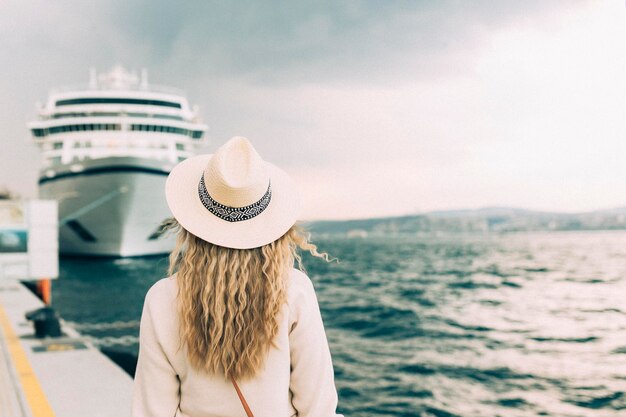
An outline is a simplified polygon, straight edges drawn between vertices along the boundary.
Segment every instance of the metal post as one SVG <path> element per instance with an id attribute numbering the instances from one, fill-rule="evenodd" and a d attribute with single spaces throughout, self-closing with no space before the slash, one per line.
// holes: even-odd
<path id="1" fill-rule="evenodd" d="M 44 303 L 44 304 L 49 305 L 51 304 L 51 296 L 52 298 L 51 289 L 51 279 L 42 279 L 37 281 L 37 290 L 38 294 Z"/>

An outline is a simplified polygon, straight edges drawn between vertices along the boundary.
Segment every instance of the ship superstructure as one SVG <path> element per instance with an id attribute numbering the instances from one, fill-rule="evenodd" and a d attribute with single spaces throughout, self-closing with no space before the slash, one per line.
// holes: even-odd
<path id="1" fill-rule="evenodd" d="M 60 253 L 114 256 L 135 256 L 165 253 L 173 247 L 173 238 L 160 233 L 159 224 L 170 216 L 164 196 L 164 184 L 167 176 L 175 164 L 194 154 L 196 147 L 205 142 L 206 126 L 181 92 L 168 88 L 149 86 L 145 69 L 140 76 L 119 66 L 107 73 L 98 75 L 92 70 L 89 85 L 85 88 L 75 88 L 50 93 L 46 104 L 38 110 L 38 119 L 29 125 L 33 138 L 42 151 L 43 160 L 39 181 L 40 198 L 55 199 L 59 201 Z"/>

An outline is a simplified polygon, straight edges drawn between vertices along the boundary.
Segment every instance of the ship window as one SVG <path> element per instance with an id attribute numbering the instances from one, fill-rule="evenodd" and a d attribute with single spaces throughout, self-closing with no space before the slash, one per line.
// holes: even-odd
<path id="1" fill-rule="evenodd" d="M 77 98 L 60 100 L 56 102 L 56 106 L 91 104 L 125 104 L 146 105 L 168 107 L 182 109 L 181 103 L 162 100 L 150 99 L 122 98 L 100 97 L 94 97 L 92 98 Z"/>
<path id="2" fill-rule="evenodd" d="M 182 151 L 185 149 L 184 145 L 180 143 L 177 143 L 176 145 L 176 149 Z"/>
<path id="3" fill-rule="evenodd" d="M 54 142 L 53 145 L 53 149 L 62 149 L 63 145 L 63 143 L 61 142 Z"/>
<path id="4" fill-rule="evenodd" d="M 201 139 L 203 135 L 203 131 L 193 131 L 192 136 L 193 139 Z"/>
<path id="5" fill-rule="evenodd" d="M 55 113 L 50 117 L 54 119 L 67 118 L 92 117 L 115 117 L 124 116 L 142 118 L 153 118 L 173 120 L 181 121 L 184 120 L 183 117 L 175 115 L 156 114 L 140 113 L 132 112 L 128 113 L 124 112 L 92 112 L 88 113 L 84 112 L 71 112 L 69 113 Z"/>
<path id="6" fill-rule="evenodd" d="M 48 128 L 48 134 L 54 134 L 66 132 L 86 131 L 109 130 L 121 130 L 121 124 L 78 124 L 74 125 L 57 126 Z"/>
<path id="7" fill-rule="evenodd" d="M 152 116 L 155 118 L 167 119 L 172 120 L 183 120 L 183 118 L 179 116 L 170 115 L 156 114 Z M 148 116 L 147 114 L 146 116 Z"/>
<path id="8" fill-rule="evenodd" d="M 46 135 L 45 129 L 32 129 L 32 132 L 35 137 L 42 137 Z"/>
<path id="9" fill-rule="evenodd" d="M 59 118 L 78 117 L 85 117 L 88 115 L 85 113 L 57 113 L 52 115 L 52 117 L 56 119 Z"/>
<path id="10" fill-rule="evenodd" d="M 182 128 L 170 126 L 154 125 L 132 124 L 130 128 L 131 131 L 143 131 L 158 132 L 178 134 L 185 136 L 199 135 L 198 137 L 202 136 L 202 131 L 196 132 Z"/>

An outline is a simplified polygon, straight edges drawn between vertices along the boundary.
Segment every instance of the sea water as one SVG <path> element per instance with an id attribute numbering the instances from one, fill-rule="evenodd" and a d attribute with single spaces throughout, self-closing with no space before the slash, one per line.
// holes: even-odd
<path id="1" fill-rule="evenodd" d="M 607 232 L 557 232 L 478 235 L 388 236 L 360 238 L 320 237 L 314 242 L 340 262 L 328 263 L 307 257 L 305 265 L 316 289 L 333 357 L 341 411 L 348 416 L 490 417 L 581 416 L 606 417 L 626 415 L 626 231 Z M 123 353 L 136 357 L 138 326 L 144 295 L 150 286 L 165 275 L 168 260 L 164 257 L 127 259 L 99 259 L 62 258 L 60 279 L 54 283 L 53 303 L 65 319 L 72 322 L 110 354 Z"/>

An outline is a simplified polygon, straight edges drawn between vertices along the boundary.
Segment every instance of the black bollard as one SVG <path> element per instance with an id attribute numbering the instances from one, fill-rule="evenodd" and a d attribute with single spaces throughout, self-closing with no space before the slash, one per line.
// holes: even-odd
<path id="1" fill-rule="evenodd" d="M 33 321 L 35 330 L 35 335 L 37 338 L 54 337 L 58 337 L 62 336 L 59 319 L 57 314 L 52 307 L 44 307 L 25 313 L 26 320 Z"/>

